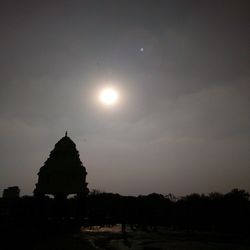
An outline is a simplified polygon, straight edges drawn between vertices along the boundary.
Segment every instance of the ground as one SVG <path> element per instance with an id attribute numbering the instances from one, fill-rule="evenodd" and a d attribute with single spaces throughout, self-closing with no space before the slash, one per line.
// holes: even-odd
<path id="1" fill-rule="evenodd" d="M 157 230 L 147 230 L 137 229 L 133 231 L 127 227 L 127 234 L 121 234 L 121 225 L 116 225 L 112 227 L 91 227 L 82 228 L 80 233 L 68 233 L 46 236 L 47 237 L 39 236 L 36 240 L 30 241 L 28 236 L 22 239 L 18 248 L 13 249 L 23 248 L 23 244 L 26 249 L 39 250 L 130 250 L 209 250 L 250 250 L 250 237 L 246 234 L 218 233 L 213 232 L 176 231 L 164 228 L 157 228 Z M 11 249 L 9 248 L 1 248 L 4 249 Z M 16 246 L 19 244 L 17 241 Z"/>

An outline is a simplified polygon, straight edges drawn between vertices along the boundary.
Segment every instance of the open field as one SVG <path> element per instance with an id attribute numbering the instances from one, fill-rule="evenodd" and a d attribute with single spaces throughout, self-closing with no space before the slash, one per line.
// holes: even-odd
<path id="1" fill-rule="evenodd" d="M 250 241 L 247 235 L 232 234 L 204 232 L 171 231 L 164 228 L 160 228 L 152 231 L 139 229 L 134 231 L 129 230 L 125 236 L 121 234 L 121 227 L 117 225 L 111 228 L 100 228 L 84 229 L 81 231 L 83 232 L 74 237 L 79 237 L 90 242 L 97 248 L 112 250 L 117 250 L 115 249 L 124 250 L 128 249 L 135 250 L 189 250 L 193 249 L 216 250 L 214 249 L 225 250 L 231 249 L 238 250 L 243 250 L 250 249 Z"/>

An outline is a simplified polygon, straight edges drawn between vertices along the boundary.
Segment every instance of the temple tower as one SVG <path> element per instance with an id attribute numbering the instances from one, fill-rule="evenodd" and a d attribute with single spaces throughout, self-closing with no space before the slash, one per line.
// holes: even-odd
<path id="1" fill-rule="evenodd" d="M 54 149 L 50 153 L 49 157 L 41 168 L 38 174 L 38 182 L 34 191 L 34 195 L 38 196 L 48 194 L 54 195 L 54 197 L 66 198 L 69 194 L 76 194 L 80 196 L 86 196 L 88 192 L 87 184 L 86 179 L 87 172 L 80 159 L 79 152 L 77 151 L 75 143 L 68 137 L 66 132 L 64 137 L 58 141 L 55 145 Z"/>

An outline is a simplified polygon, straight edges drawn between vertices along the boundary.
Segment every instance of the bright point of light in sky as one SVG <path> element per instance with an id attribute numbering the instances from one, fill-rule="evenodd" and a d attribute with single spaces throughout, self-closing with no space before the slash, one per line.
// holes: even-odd
<path id="1" fill-rule="evenodd" d="M 102 89 L 99 94 L 99 100 L 102 104 L 107 106 L 111 106 L 116 104 L 119 98 L 119 94 L 117 90 L 113 88 L 109 87 Z"/>
<path id="2" fill-rule="evenodd" d="M 143 52 L 144 50 L 143 46 L 142 48 L 141 46 L 140 51 Z"/>

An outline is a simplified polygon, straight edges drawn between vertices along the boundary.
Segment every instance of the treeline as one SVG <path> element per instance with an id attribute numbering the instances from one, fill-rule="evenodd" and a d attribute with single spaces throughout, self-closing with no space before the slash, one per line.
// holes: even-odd
<path id="1" fill-rule="evenodd" d="M 133 226 L 137 224 L 149 228 L 155 228 L 160 225 L 175 229 L 195 230 L 228 231 L 250 231 L 250 206 L 249 193 L 243 190 L 234 189 L 230 192 L 225 194 L 217 193 L 211 193 L 208 195 L 193 194 L 178 198 L 170 194 L 165 196 L 160 194 L 153 193 L 148 195 L 141 195 L 137 197 L 127 196 L 122 196 L 117 194 L 97 192 L 95 191 L 89 194 L 88 199 L 87 214 L 90 223 L 96 223 L 103 220 L 103 223 L 114 220 L 115 221 L 124 222 Z"/>
<path id="2" fill-rule="evenodd" d="M 165 195 L 153 193 L 148 195 L 132 196 L 124 196 L 117 194 L 101 192 L 94 190 L 85 198 L 74 197 L 66 200 L 56 200 L 49 197 L 40 198 L 29 196 L 24 196 L 20 198 L 0 198 L 0 223 L 2 226 L 18 224 L 31 226 L 35 228 L 40 225 L 54 225 L 55 222 L 70 221 L 74 222 L 76 226 L 105 225 L 120 223 L 128 225 L 133 229 L 139 226 L 145 229 L 157 229 L 157 226 L 165 226 L 172 229 L 219 231 L 244 232 L 250 232 L 250 204 L 249 193 L 243 190 L 234 189 L 230 192 L 225 194 L 217 193 L 211 193 L 207 195 L 201 194 L 193 194 L 178 198 L 173 195 Z"/>

